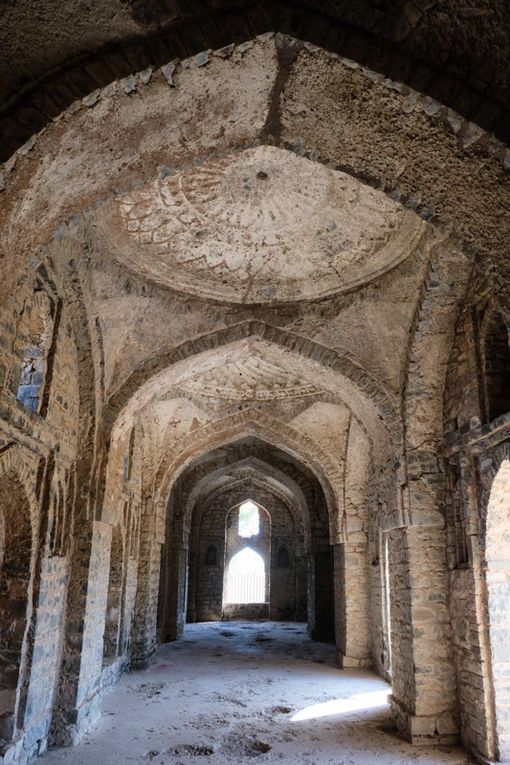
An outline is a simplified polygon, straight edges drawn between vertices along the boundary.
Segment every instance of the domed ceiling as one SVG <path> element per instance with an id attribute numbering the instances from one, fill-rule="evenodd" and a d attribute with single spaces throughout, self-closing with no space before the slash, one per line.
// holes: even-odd
<path id="1" fill-rule="evenodd" d="M 173 172 L 143 188 L 119 197 L 114 207 L 108 208 L 101 223 L 108 245 L 118 260 L 131 269 L 164 285 L 199 297 L 237 303 L 280 303 L 289 301 L 318 299 L 362 285 L 397 265 L 411 253 L 424 229 L 424 223 L 414 213 L 404 210 L 385 196 L 343 173 L 278 148 L 259 146 L 220 159 L 216 158 Z"/>

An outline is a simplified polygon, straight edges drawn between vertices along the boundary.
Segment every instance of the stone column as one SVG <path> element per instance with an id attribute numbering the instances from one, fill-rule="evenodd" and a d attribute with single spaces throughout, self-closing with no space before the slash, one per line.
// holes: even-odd
<path id="1" fill-rule="evenodd" d="M 140 543 L 137 586 L 131 648 L 131 666 L 135 669 L 145 668 L 149 663 L 156 650 L 157 640 L 156 636 L 158 600 L 159 594 L 162 540 L 156 534 L 156 524 L 152 499 L 148 498 L 144 503 L 141 521 Z"/>
<path id="2" fill-rule="evenodd" d="M 389 533 L 389 550 L 391 605 L 392 661 L 393 692 L 391 698 L 391 708 L 398 727 L 404 736 L 414 744 L 444 743 L 450 744 L 458 740 L 456 685 L 451 645 L 451 631 L 448 607 L 448 587 L 446 557 L 446 536 L 444 526 L 424 526 L 391 529 Z"/>
<path id="3" fill-rule="evenodd" d="M 311 625 L 311 637 L 315 640 L 328 642 L 333 640 L 335 631 L 334 618 L 333 569 L 333 549 L 329 545 L 326 549 L 314 552 L 312 557 L 313 595 L 314 621 Z"/>
<path id="4" fill-rule="evenodd" d="M 372 665 L 371 647 L 370 586 L 367 543 L 364 535 L 358 540 L 353 533 L 344 543 L 334 545 L 335 628 L 338 665 L 344 668 L 366 667 Z"/>
<path id="5" fill-rule="evenodd" d="M 68 593 L 66 629 L 61 678 L 51 731 L 51 743 L 55 745 L 72 745 L 99 719 L 99 695 L 103 654 L 103 645 L 109 573 L 111 538 L 111 526 L 97 521 L 92 523 L 84 519 L 75 529 L 75 541 L 72 552 Z"/>
<path id="6" fill-rule="evenodd" d="M 484 547 L 480 539 L 480 503 L 476 472 L 471 457 L 463 455 L 460 461 L 460 478 L 454 490 L 459 494 L 453 499 L 463 504 L 462 512 L 465 523 L 470 564 L 463 567 L 452 567 L 450 571 L 450 610 L 452 626 L 452 641 L 455 654 L 462 737 L 462 741 L 468 750 L 477 753 L 479 758 L 485 760 L 496 760 L 496 729 L 491 647 L 488 618 L 488 596 Z"/>

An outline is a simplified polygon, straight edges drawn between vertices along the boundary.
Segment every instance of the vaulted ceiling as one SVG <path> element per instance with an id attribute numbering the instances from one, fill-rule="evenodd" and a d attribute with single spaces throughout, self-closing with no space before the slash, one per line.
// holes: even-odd
<path id="1" fill-rule="evenodd" d="M 266 31 L 281 31 L 320 44 L 427 93 L 506 140 L 510 132 L 510 84 L 506 62 L 510 39 L 506 0 L 482 0 L 472 3 L 461 0 L 431 0 L 424 2 L 397 0 L 214 0 L 115 0 L 104 4 L 101 0 L 71 0 L 64 4 L 56 0 L 4 0 L 0 5 L 0 47 L 3 64 L 0 79 L 0 158 L 4 158 L 68 104 L 111 81 L 151 66 L 159 66 L 176 57 L 184 58 L 200 51 L 246 40 Z"/>

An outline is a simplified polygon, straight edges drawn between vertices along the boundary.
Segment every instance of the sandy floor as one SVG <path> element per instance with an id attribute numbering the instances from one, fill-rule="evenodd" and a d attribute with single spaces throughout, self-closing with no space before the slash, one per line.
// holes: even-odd
<path id="1" fill-rule="evenodd" d="M 400 763 L 465 765 L 469 760 L 460 749 L 415 749 L 396 738 L 388 721 L 387 684 L 369 671 L 343 672 L 334 668 L 333 646 L 309 642 L 304 625 L 265 623 L 220 623 L 188 625 L 183 639 L 160 649 L 157 662 L 148 670 L 124 676 L 104 702 L 104 714 L 99 726 L 77 747 L 50 752 L 39 763 L 71 763 L 81 765 L 154 763 L 164 765 L 222 765 L 253 762 L 289 765 L 396 765 Z"/>

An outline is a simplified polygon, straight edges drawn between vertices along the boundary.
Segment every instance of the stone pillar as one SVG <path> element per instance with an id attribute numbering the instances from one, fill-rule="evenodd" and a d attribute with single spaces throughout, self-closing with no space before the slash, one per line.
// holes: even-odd
<path id="1" fill-rule="evenodd" d="M 390 700 L 394 718 L 401 733 L 414 744 L 426 745 L 433 743 L 450 744 L 458 740 L 458 729 L 456 687 L 451 648 L 451 631 L 448 607 L 448 587 L 446 557 L 446 536 L 444 526 L 413 526 L 389 531 L 389 550 L 391 605 L 392 663 L 393 692 Z"/>
<path id="2" fill-rule="evenodd" d="M 305 622 L 307 618 L 307 568 L 308 564 L 306 555 L 296 556 L 295 561 L 296 589 L 296 621 L 300 621 Z"/>
<path id="3" fill-rule="evenodd" d="M 333 545 L 334 571 L 334 590 L 335 612 L 335 640 L 337 661 L 340 667 L 344 668 L 344 664 L 343 660 L 346 654 L 347 648 L 347 627 L 346 604 L 345 562 L 345 545 L 341 543 Z"/>
<path id="4" fill-rule="evenodd" d="M 165 591 L 163 595 L 167 601 L 165 610 L 166 616 L 162 632 L 164 642 L 178 639 L 183 633 L 186 617 L 186 596 L 187 574 L 188 547 L 176 541 L 168 547 L 165 564 L 168 570 L 164 573 Z"/>
<path id="5" fill-rule="evenodd" d="M 491 761 L 497 759 L 494 690 L 492 679 L 492 660 L 488 618 L 488 598 L 485 553 L 480 541 L 479 518 L 479 488 L 471 457 L 463 456 L 460 461 L 461 478 L 456 487 L 459 496 L 455 499 L 463 504 L 463 514 L 467 524 L 467 542 L 470 554 L 471 565 L 464 567 L 452 567 L 450 571 L 450 610 L 452 626 L 452 641 L 455 654 L 462 737 L 463 743 L 469 751 L 477 753 L 477 759 Z"/>
<path id="6" fill-rule="evenodd" d="M 68 557 L 43 557 L 41 569 L 40 586 L 34 640 L 34 658 L 32 664 L 24 723 L 25 735 L 23 742 L 24 755 L 27 760 L 44 751 L 51 723 L 60 666 L 62 644 L 61 640 L 65 627 L 66 603 L 66 594 L 68 582 Z"/>
<path id="7" fill-rule="evenodd" d="M 314 611 L 314 619 L 310 629 L 312 639 L 320 641 L 333 642 L 335 629 L 333 582 L 333 549 L 328 545 L 327 549 L 315 552 L 312 557 L 313 563 L 313 594 L 312 598 Z"/>
<path id="8" fill-rule="evenodd" d="M 160 577 L 162 539 L 156 537 L 156 525 L 152 499 L 145 500 L 141 521 L 140 545 L 136 596 L 131 647 L 131 666 L 135 669 L 145 668 L 149 663 L 156 650 L 157 642 L 157 617 Z"/>
<path id="9" fill-rule="evenodd" d="M 99 695 L 103 654 L 103 645 L 109 573 L 111 538 L 111 525 L 99 522 L 82 521 L 75 529 L 75 539 L 71 560 L 67 607 L 67 616 L 61 678 L 51 731 L 51 744 L 61 746 L 74 744 L 99 719 Z"/>
<path id="10" fill-rule="evenodd" d="M 337 660 L 340 667 L 345 668 L 367 667 L 372 665 L 371 647 L 370 583 L 368 561 L 368 551 L 365 537 L 356 540 L 354 535 L 350 535 L 346 543 L 333 545 L 334 555 L 335 624 Z"/>
<path id="11" fill-rule="evenodd" d="M 198 582 L 199 560 L 199 554 L 195 551 L 190 550 L 189 555 L 189 560 L 188 569 L 189 573 L 188 578 L 188 598 L 186 618 L 188 622 L 195 622 L 197 619 L 197 592 Z"/>

